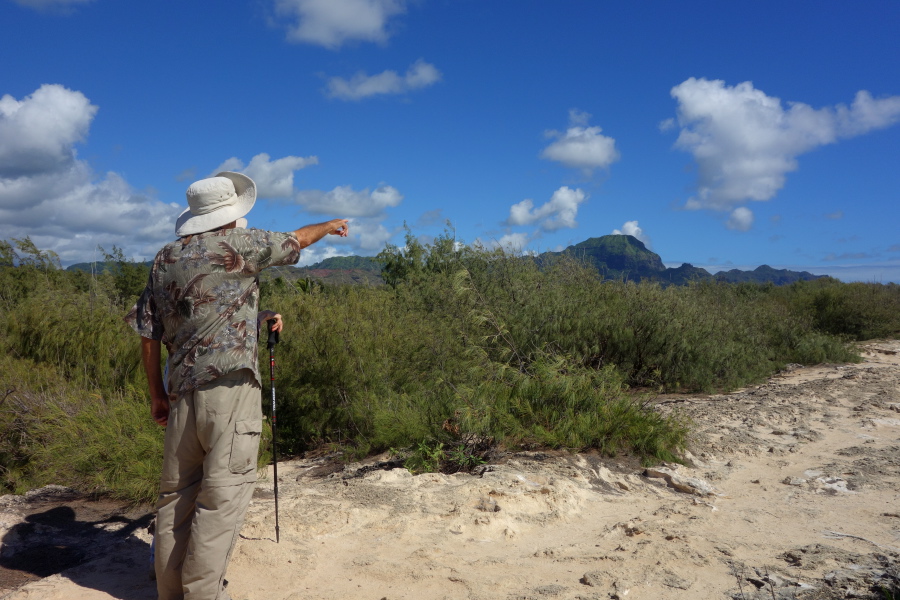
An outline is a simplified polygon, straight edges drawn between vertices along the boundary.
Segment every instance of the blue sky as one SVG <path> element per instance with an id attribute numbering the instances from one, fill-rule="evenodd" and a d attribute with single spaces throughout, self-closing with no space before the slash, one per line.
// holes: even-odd
<path id="1" fill-rule="evenodd" d="M 328 238 L 304 252 L 302 265 L 344 254 L 372 255 L 389 243 L 403 245 L 403 223 L 427 240 L 451 224 L 460 240 L 529 251 L 556 250 L 588 238 L 619 232 L 635 234 L 672 266 L 687 262 L 713 270 L 769 265 L 825 273 L 847 280 L 900 282 L 900 35 L 900 2 L 642 2 L 454 0 L 223 0 L 219 2 L 126 2 L 110 0 L 0 0 L 0 240 L 29 235 L 41 248 L 54 249 L 66 264 L 97 258 L 96 246 L 120 246 L 132 257 L 145 260 L 174 236 L 174 219 L 185 205 L 184 191 L 191 182 L 224 169 L 244 171 L 258 182 L 261 197 L 248 217 L 252 226 L 284 231 L 337 216 L 352 218 L 349 239 Z"/>

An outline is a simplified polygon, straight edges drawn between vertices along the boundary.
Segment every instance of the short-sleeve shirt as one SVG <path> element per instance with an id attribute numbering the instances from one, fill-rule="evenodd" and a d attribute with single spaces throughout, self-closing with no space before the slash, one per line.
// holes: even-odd
<path id="1" fill-rule="evenodd" d="M 185 242 L 178 240 L 163 247 L 155 257 L 146 288 L 125 319 L 142 337 L 162 341 L 169 353 L 167 390 L 179 396 L 230 372 L 245 368 L 251 369 L 259 383 L 257 340 L 258 273 L 266 267 L 295 264 L 299 259 L 301 247 L 294 234 L 235 228 L 194 235 Z"/>

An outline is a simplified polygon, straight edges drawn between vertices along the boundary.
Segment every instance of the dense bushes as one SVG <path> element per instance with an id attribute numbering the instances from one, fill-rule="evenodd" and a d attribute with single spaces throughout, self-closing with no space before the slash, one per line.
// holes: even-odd
<path id="1" fill-rule="evenodd" d="M 798 311 L 809 316 L 815 328 L 824 333 L 860 340 L 888 337 L 900 334 L 900 286 L 893 284 L 882 285 L 859 283 L 844 284 L 834 279 L 827 278 L 821 280 L 797 283 L 784 289 L 776 289 L 771 291 L 782 298 Z"/>
<path id="2" fill-rule="evenodd" d="M 485 347 L 493 360 L 506 361 L 510 355 L 520 366 L 527 364 L 535 353 L 544 351 L 569 357 L 586 367 L 616 366 L 630 386 L 709 391 L 740 386 L 763 378 L 788 362 L 852 361 L 853 355 L 839 339 L 817 332 L 813 314 L 785 300 L 785 293 L 770 286 L 705 283 L 682 287 L 601 280 L 592 269 L 570 258 L 562 257 L 553 264 L 539 267 L 536 261 L 462 249 L 450 261 L 446 257 L 428 279 L 421 274 L 428 267 L 407 270 L 413 274 L 396 285 L 399 298 L 412 295 L 419 300 L 418 309 L 447 314 L 454 323 L 479 315 L 493 342 Z M 464 277 L 451 294 L 448 272 Z M 387 267 L 406 258 L 385 253 Z M 466 291 L 469 303 L 460 305 L 460 291 Z M 406 247 L 415 247 L 416 241 L 408 238 Z M 847 305 L 846 312 L 853 313 L 854 305 Z M 462 333 L 475 335 L 471 327 Z"/>
<path id="3" fill-rule="evenodd" d="M 596 449 L 607 454 L 634 453 L 648 460 L 675 459 L 687 440 L 689 424 L 663 417 L 652 409 L 652 395 L 661 390 L 707 391 L 728 389 L 759 381 L 789 362 L 813 363 L 856 359 L 846 340 L 900 333 L 900 290 L 896 285 L 844 284 L 830 279 L 783 287 L 705 283 L 683 287 L 604 281 L 578 261 L 563 257 L 550 264 L 457 244 L 447 235 L 425 246 L 410 235 L 404 250 L 388 247 L 381 255 L 387 287 L 299 285 L 278 278 L 263 285 L 262 307 L 282 312 L 287 327 L 276 350 L 279 451 L 288 455 L 324 445 L 357 456 L 388 449 L 401 454 L 413 470 L 468 468 L 481 461 L 486 451 L 494 447 Z M 31 262 L 4 258 L 12 250 L 0 245 L 0 369 L 0 467 L 5 488 L 17 490 L 51 481 L 136 500 L 153 498 L 159 466 L 162 432 L 149 418 L 138 340 L 121 319 L 139 289 L 140 270 L 119 259 L 119 269 L 97 276 L 61 271 L 40 251 Z M 261 351 L 262 373 L 268 370 L 265 350 Z"/>

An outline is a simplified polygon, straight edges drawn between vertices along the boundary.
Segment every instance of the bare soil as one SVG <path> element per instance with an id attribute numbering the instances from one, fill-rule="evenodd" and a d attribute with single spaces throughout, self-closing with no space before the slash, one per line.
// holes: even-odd
<path id="1" fill-rule="evenodd" d="M 657 400 L 658 409 L 691 420 L 695 429 L 686 465 L 660 464 L 649 468 L 596 455 L 534 452 L 513 455 L 468 474 L 415 476 L 381 458 L 339 467 L 325 457 L 279 463 L 280 543 L 276 544 L 271 474 L 260 481 L 227 576 L 234 600 L 396 600 L 665 599 L 816 600 L 852 598 L 900 599 L 900 341 L 880 341 L 864 344 L 865 363 L 792 368 L 761 385 L 724 395 L 668 396 Z M 46 488 L 27 495 L 0 497 L 0 598 L 15 600 L 153 600 L 156 592 L 150 577 L 148 511 L 80 498 L 63 489 Z"/>

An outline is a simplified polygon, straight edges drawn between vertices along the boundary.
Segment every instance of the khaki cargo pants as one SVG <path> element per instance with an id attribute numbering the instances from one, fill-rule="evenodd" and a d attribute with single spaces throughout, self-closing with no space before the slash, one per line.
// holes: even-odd
<path id="1" fill-rule="evenodd" d="M 225 571 L 253 492 L 262 421 L 260 386 L 249 369 L 242 369 L 225 375 L 178 398 L 171 405 L 166 431 L 155 540 L 155 567 L 159 600 L 225 600 L 229 597 L 223 586 Z"/>

